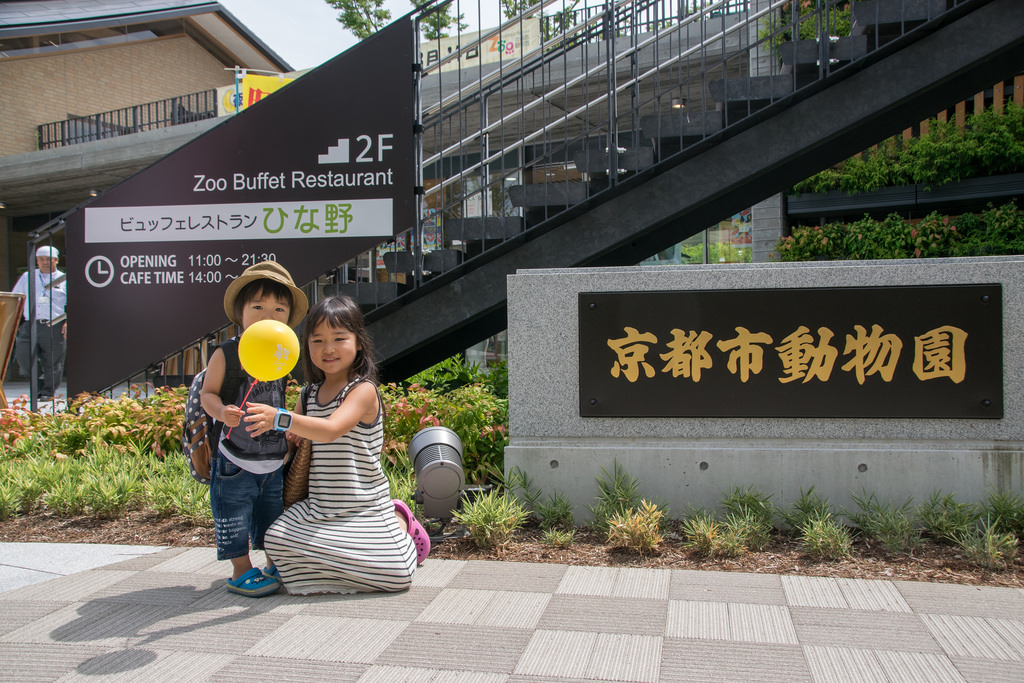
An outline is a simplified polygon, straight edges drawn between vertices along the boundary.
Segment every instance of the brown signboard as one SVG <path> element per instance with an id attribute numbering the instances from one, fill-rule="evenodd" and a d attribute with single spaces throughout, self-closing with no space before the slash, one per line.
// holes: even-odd
<path id="1" fill-rule="evenodd" d="M 1002 375 L 1002 287 L 998 284 L 955 286 L 594 293 L 579 294 L 580 415 L 586 417 L 1002 418 L 1003 414 Z"/>
<path id="2" fill-rule="evenodd" d="M 70 393 L 100 389 L 116 383 L 228 322 L 221 305 L 228 283 L 253 263 L 269 259 L 283 263 L 300 286 L 415 224 L 415 178 L 413 65 L 415 45 L 411 20 L 404 18 L 222 123 L 141 172 L 108 190 L 67 219 L 68 291 L 68 381 Z"/>

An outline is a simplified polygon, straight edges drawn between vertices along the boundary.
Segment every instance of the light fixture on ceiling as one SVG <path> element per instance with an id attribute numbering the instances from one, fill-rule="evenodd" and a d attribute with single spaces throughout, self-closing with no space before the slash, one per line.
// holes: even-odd
<path id="1" fill-rule="evenodd" d="M 685 99 L 682 99 L 678 97 L 673 97 L 671 100 L 671 107 L 677 110 L 686 108 L 686 103 Z"/>
<path id="2" fill-rule="evenodd" d="M 94 189 L 90 189 L 88 193 L 89 197 L 95 197 L 99 195 L 101 191 Z"/>
<path id="3" fill-rule="evenodd" d="M 7 207 L 6 203 L 2 201 L 0 201 L 0 209 L 6 209 Z"/>

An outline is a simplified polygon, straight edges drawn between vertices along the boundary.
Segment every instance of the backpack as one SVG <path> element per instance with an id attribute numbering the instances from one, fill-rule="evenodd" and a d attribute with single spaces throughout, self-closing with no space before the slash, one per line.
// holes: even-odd
<path id="1" fill-rule="evenodd" d="M 189 466 L 191 476 L 197 481 L 206 485 L 210 484 L 212 454 L 217 444 L 223 423 L 216 421 L 206 413 L 201 404 L 200 397 L 206 372 L 205 368 L 195 375 L 188 392 L 185 407 L 184 421 L 181 439 L 183 453 Z M 227 405 L 233 403 L 237 400 L 239 389 L 248 377 L 242 368 L 238 353 L 238 339 L 232 339 L 220 345 L 225 357 L 225 375 L 220 392 L 220 398 Z"/>

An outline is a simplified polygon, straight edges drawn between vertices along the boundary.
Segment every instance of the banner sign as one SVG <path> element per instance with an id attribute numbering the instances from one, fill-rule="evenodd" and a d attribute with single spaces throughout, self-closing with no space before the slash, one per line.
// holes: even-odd
<path id="1" fill-rule="evenodd" d="M 580 415 L 588 417 L 1002 418 L 1002 289 L 1000 284 L 953 286 L 662 292 L 581 293 L 579 297 L 579 359 Z"/>
<path id="2" fill-rule="evenodd" d="M 459 50 L 461 45 L 470 46 L 463 55 L 441 66 L 439 70 L 443 72 L 469 68 L 501 61 L 509 65 L 542 48 L 542 40 L 539 17 L 531 17 L 520 22 L 501 33 L 490 36 L 482 42 L 478 42 L 482 32 L 464 33 L 454 37 L 447 37 L 425 41 L 420 44 L 420 55 L 423 66 L 427 69 Z"/>
<path id="3" fill-rule="evenodd" d="M 233 116 L 147 168 L 110 189 L 67 219 L 68 303 L 68 392 L 97 391 L 120 381 L 228 323 L 221 303 L 227 284 L 248 267 L 263 260 L 278 260 L 301 286 L 416 225 L 413 63 L 416 45 L 411 19 L 405 17 Z"/>
<path id="4" fill-rule="evenodd" d="M 282 88 L 293 80 L 282 75 L 274 76 L 263 76 L 251 74 L 246 74 L 237 85 L 224 86 L 217 88 L 218 117 L 237 113 L 254 104 L 271 94 Z"/>

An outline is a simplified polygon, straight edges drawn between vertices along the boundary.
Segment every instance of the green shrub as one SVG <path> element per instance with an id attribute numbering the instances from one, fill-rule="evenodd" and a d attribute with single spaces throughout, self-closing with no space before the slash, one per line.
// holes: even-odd
<path id="1" fill-rule="evenodd" d="M 701 509 L 689 513 L 682 522 L 682 530 L 684 537 L 683 546 L 693 550 L 699 555 L 705 557 L 734 557 L 744 553 L 747 549 L 741 536 L 736 529 L 719 522 L 713 514 Z"/>
<path id="2" fill-rule="evenodd" d="M 391 466 L 404 467 L 408 464 L 408 443 L 416 433 L 429 426 L 444 426 L 452 430 L 459 436 L 463 446 L 463 468 L 468 484 L 500 483 L 503 467 L 504 449 L 508 443 L 508 400 L 496 396 L 481 383 L 461 385 L 445 393 L 414 383 L 405 388 L 395 384 L 381 386 L 381 392 L 385 405 L 385 442 L 381 457 Z"/>
<path id="3" fill-rule="evenodd" d="M 4 520 L 14 516 L 19 512 L 20 506 L 21 493 L 15 482 L 3 477 L 0 480 L 0 520 Z"/>
<path id="4" fill-rule="evenodd" d="M 727 513 L 723 522 L 728 533 L 738 539 L 744 548 L 750 550 L 762 550 L 770 543 L 772 527 L 770 522 L 763 515 L 759 515 L 749 509 Z"/>
<path id="5" fill-rule="evenodd" d="M 1012 533 L 1000 530 L 996 522 L 987 517 L 978 528 L 973 528 L 957 536 L 955 540 L 956 544 L 963 549 L 968 560 L 975 564 L 994 570 L 1004 569 L 1013 564 L 1018 546 L 1018 538 Z"/>
<path id="6" fill-rule="evenodd" d="M 602 466 L 603 476 L 597 479 L 598 491 L 597 502 L 588 508 L 593 518 L 592 526 L 601 534 L 607 534 L 610 522 L 613 517 L 620 516 L 638 509 L 641 503 L 638 481 L 631 475 L 625 472 L 616 459 L 613 463 L 613 470 L 611 474 Z"/>
<path id="7" fill-rule="evenodd" d="M 558 549 L 567 549 L 571 546 L 575 538 L 575 530 L 571 529 L 565 530 L 557 528 L 548 528 L 543 535 L 543 540 L 545 544 Z"/>
<path id="8" fill-rule="evenodd" d="M 903 552 L 917 546 L 920 540 L 920 530 L 915 527 L 916 519 L 915 510 L 909 497 L 901 506 L 889 501 L 882 504 L 873 493 L 860 495 L 853 494 L 852 498 L 858 507 L 858 511 L 845 513 L 867 537 L 878 541 L 891 552 Z"/>
<path id="9" fill-rule="evenodd" d="M 467 528 L 469 535 L 479 547 L 501 549 L 511 538 L 513 533 L 520 528 L 529 516 L 529 512 L 514 496 L 506 494 L 494 489 L 486 494 L 464 503 L 460 509 L 454 512 L 453 519 Z"/>
<path id="10" fill-rule="evenodd" d="M 638 508 L 633 510 L 627 510 L 612 516 L 608 521 L 607 543 L 614 548 L 622 548 L 644 554 L 656 550 L 664 540 L 660 532 L 660 526 L 665 513 L 657 505 L 643 499 Z"/>
<path id="11" fill-rule="evenodd" d="M 800 530 L 808 521 L 833 516 L 835 512 L 834 508 L 828 501 L 817 494 L 813 485 L 805 491 L 801 489 L 799 498 L 787 509 L 780 509 L 779 513 L 785 526 L 796 531 Z"/>
<path id="12" fill-rule="evenodd" d="M 556 490 L 546 501 L 538 504 L 535 510 L 538 517 L 541 528 L 546 530 L 555 529 L 571 529 L 574 524 L 574 507 L 568 498 Z"/>
<path id="13" fill-rule="evenodd" d="M 810 516 L 805 519 L 798 528 L 800 544 L 804 551 L 813 558 L 819 560 L 839 560 L 850 557 L 852 548 L 852 538 L 848 528 L 838 523 L 831 514 L 826 513 L 816 516 Z"/>
<path id="14" fill-rule="evenodd" d="M 748 487 L 742 488 L 737 486 L 733 488 L 722 498 L 721 505 L 726 511 L 739 518 L 750 517 L 759 525 L 770 530 L 774 525 L 775 505 L 770 500 L 771 496 L 764 496 L 754 487 Z"/>
<path id="15" fill-rule="evenodd" d="M 799 39 L 812 40 L 833 36 L 837 37 L 849 35 L 851 26 L 851 11 L 849 6 L 836 6 L 828 0 L 802 0 L 799 4 L 799 23 L 796 28 Z M 758 30 L 758 38 L 769 42 L 775 54 L 779 54 L 780 47 L 785 42 L 792 40 L 793 29 L 795 21 L 792 10 L 793 3 L 784 4 L 776 15 L 761 20 Z M 819 23 L 823 30 L 819 33 Z"/>
<path id="16" fill-rule="evenodd" d="M 982 505 L 981 515 L 993 520 L 992 524 L 999 531 L 1012 534 L 1018 538 L 1024 535 L 1024 500 L 1021 496 L 1008 491 L 991 490 L 987 495 Z"/>
<path id="17" fill-rule="evenodd" d="M 917 513 L 924 527 L 925 532 L 932 538 L 941 542 L 952 543 L 974 528 L 980 517 L 981 513 L 977 506 L 967 503 L 957 503 L 953 493 L 946 494 L 941 491 L 935 491 L 927 501 L 918 506 Z"/>
<path id="18" fill-rule="evenodd" d="M 1001 114 L 989 109 L 967 117 L 963 129 L 951 121 L 940 121 L 937 117 L 929 120 L 927 133 L 903 141 L 901 134 L 887 139 L 873 149 L 851 158 L 836 167 L 825 170 L 795 185 L 794 192 L 824 192 L 837 189 L 853 194 L 871 191 L 884 187 L 917 184 L 933 187 L 947 183 L 975 177 L 1024 172 L 1024 108 L 1009 101 Z"/>
<path id="19" fill-rule="evenodd" d="M 906 220 L 895 213 L 880 221 L 868 217 L 849 223 L 832 223 L 821 226 L 797 226 L 792 229 L 792 234 L 777 240 L 775 253 L 784 261 L 889 259 L 1018 254 L 1024 253 L 1024 214 L 1013 201 L 998 207 L 990 206 L 980 214 L 964 214 L 954 218 L 934 211 L 916 223 Z"/>

